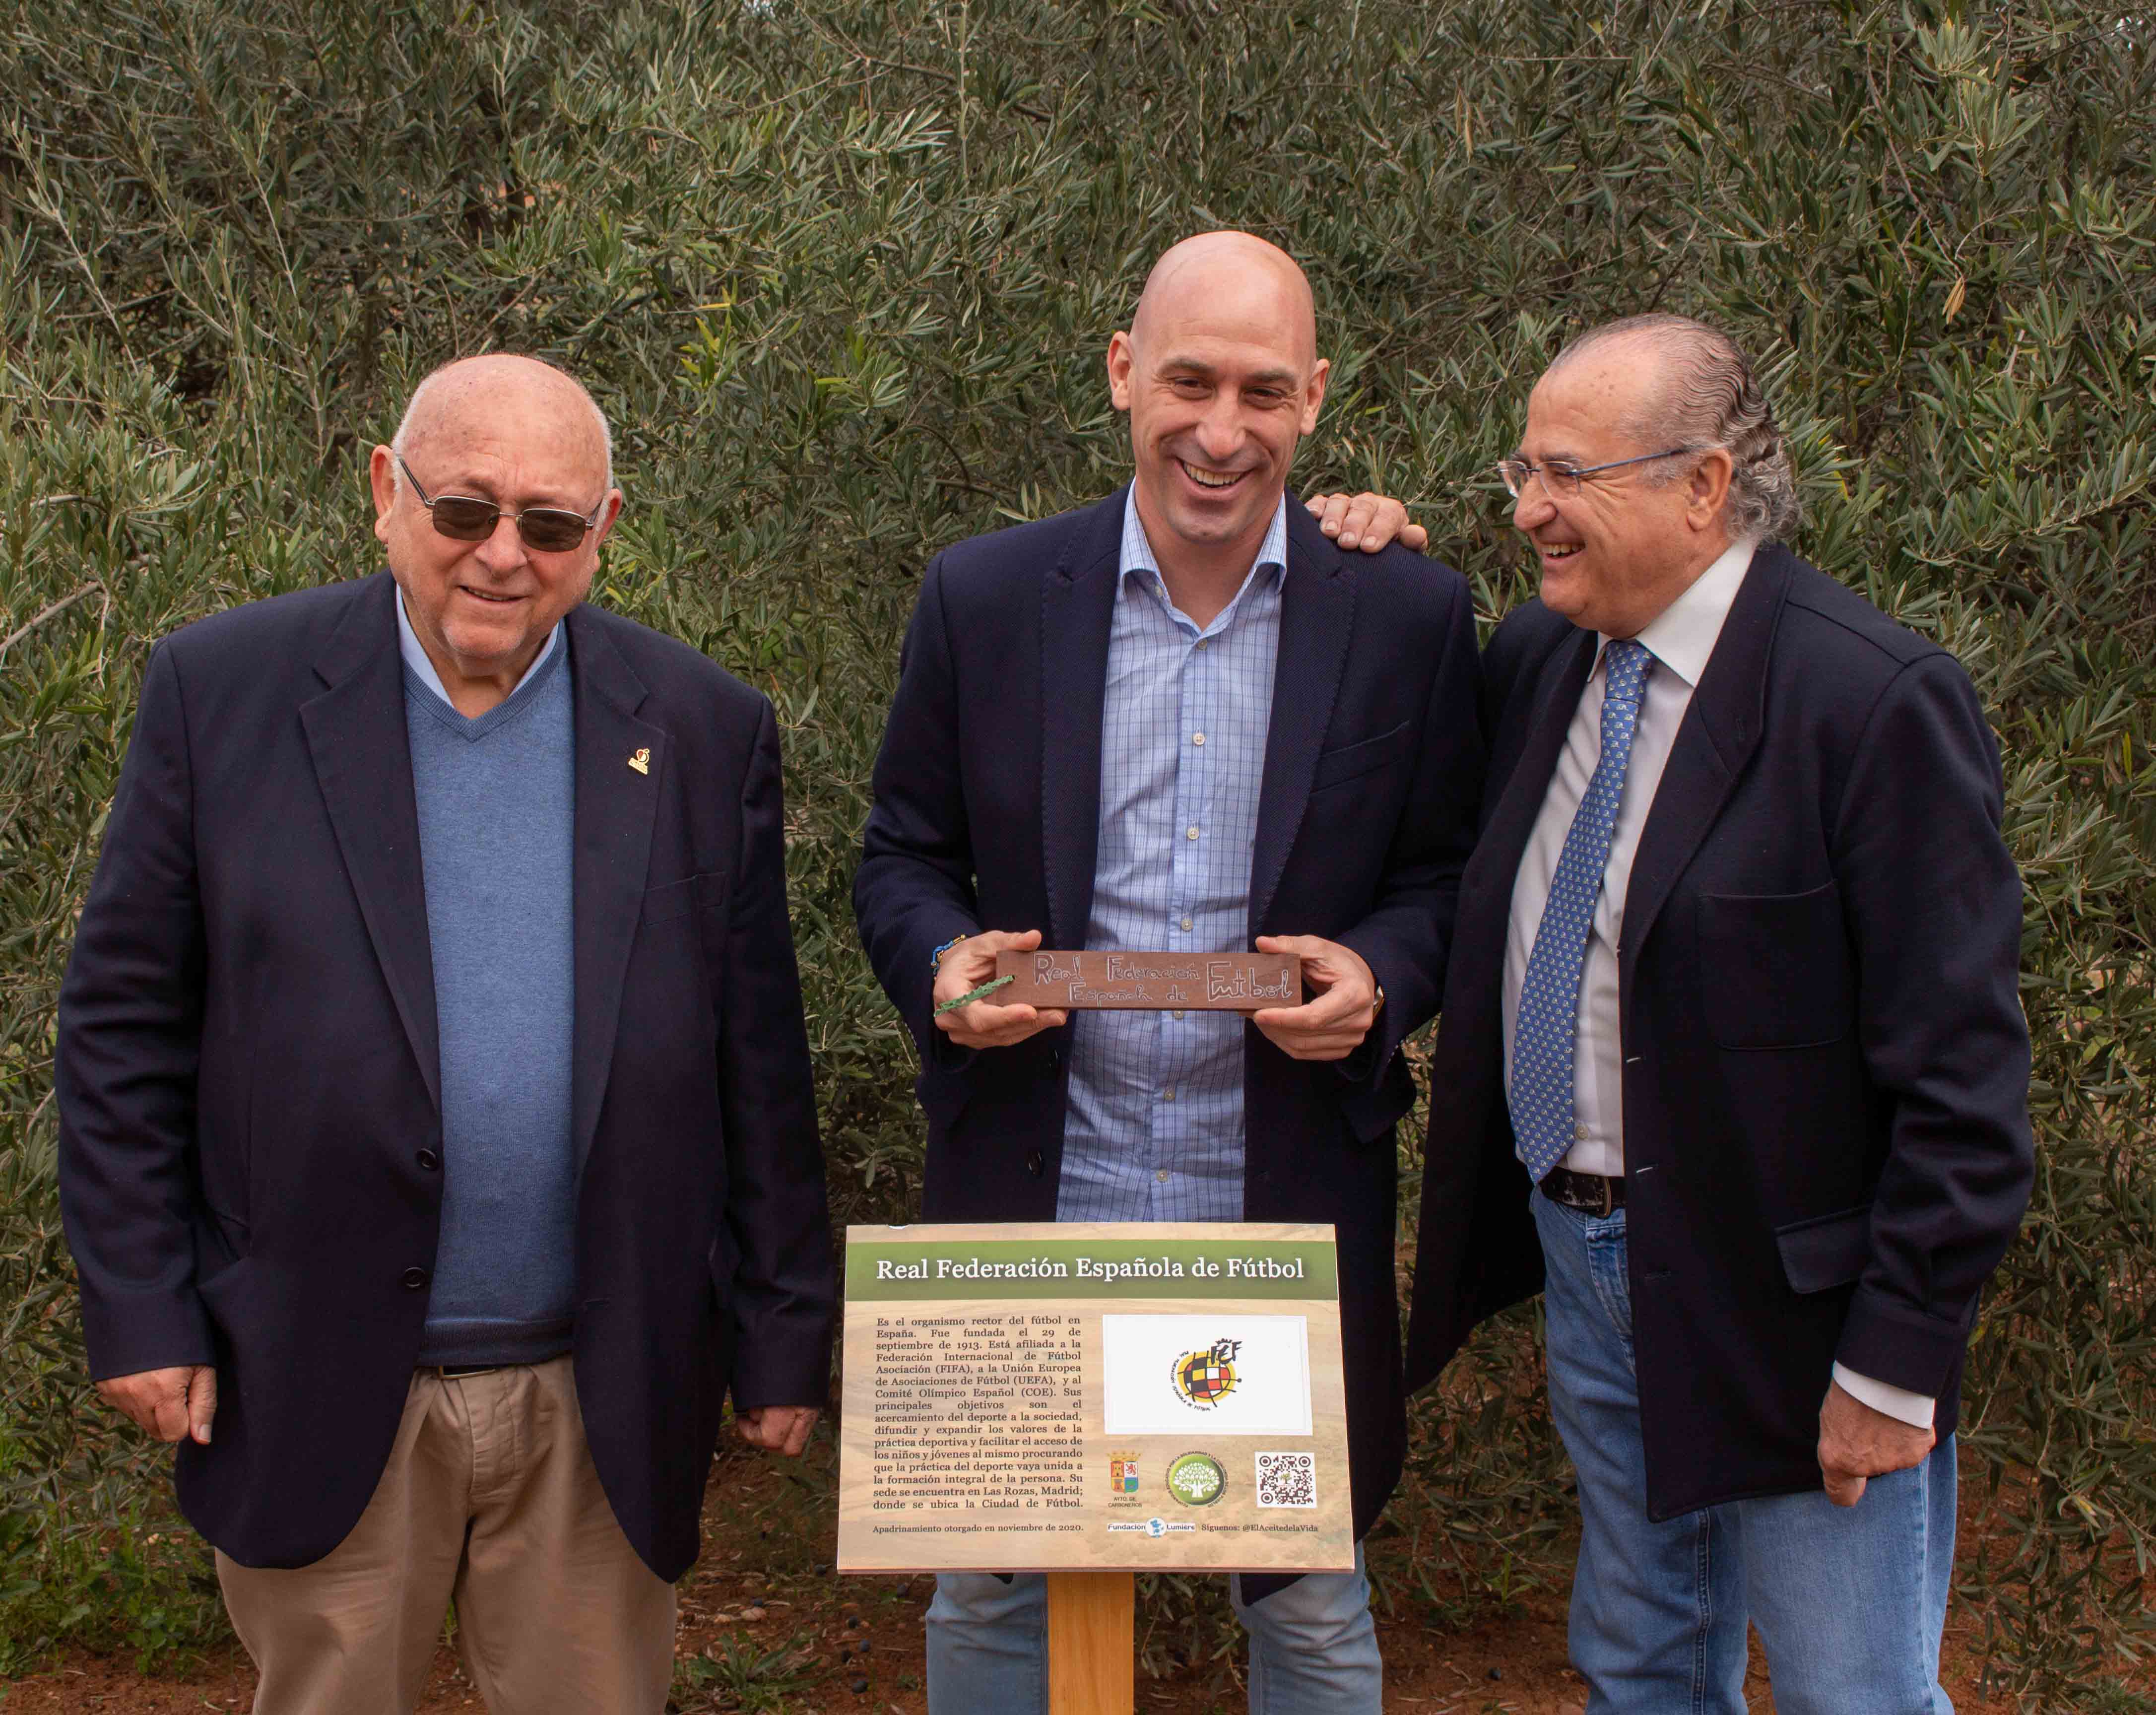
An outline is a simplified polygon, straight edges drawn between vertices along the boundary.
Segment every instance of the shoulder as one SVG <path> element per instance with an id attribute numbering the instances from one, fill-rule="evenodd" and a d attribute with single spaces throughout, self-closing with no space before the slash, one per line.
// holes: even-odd
<path id="1" fill-rule="evenodd" d="M 1853 665 L 1867 665 L 1889 675 L 1928 658 L 1948 655 L 1941 646 L 1893 620 L 1868 600 L 1785 549 L 1773 546 L 1762 552 L 1785 556 L 1790 573 L 1783 626 L 1789 640 L 1810 652 L 1844 657 Z"/>
<path id="2" fill-rule="evenodd" d="M 1382 612 L 1389 622 L 1395 619 L 1447 624 L 1460 614 L 1471 614 L 1471 598 L 1466 579 L 1450 566 L 1393 543 L 1374 554 L 1335 548 L 1344 568 L 1356 578 L 1360 591 L 1380 602 Z"/>
<path id="3" fill-rule="evenodd" d="M 931 562 L 928 575 L 947 603 L 963 604 L 998 598 L 1027 587 L 1027 579 L 1060 567 L 1074 571 L 1099 552 L 1114 552 L 1120 545 L 1124 490 L 1081 508 L 958 541 L 942 549 Z"/>
<path id="4" fill-rule="evenodd" d="M 363 578 L 336 582 L 248 603 L 197 619 L 167 635 L 158 645 L 188 671 L 215 671 L 228 665 L 242 668 L 251 675 L 261 675 L 272 663 L 288 663 L 304 669 L 311 667 L 315 648 L 326 642 L 347 620 L 371 604 L 379 605 L 384 623 L 393 623 L 388 602 L 392 582 L 386 572 Z"/>
<path id="5" fill-rule="evenodd" d="M 715 661 L 682 640 L 602 608 L 586 603 L 573 611 L 571 648 L 611 648 L 643 684 L 648 694 L 683 711 L 753 730 L 761 725 L 769 699 Z"/>

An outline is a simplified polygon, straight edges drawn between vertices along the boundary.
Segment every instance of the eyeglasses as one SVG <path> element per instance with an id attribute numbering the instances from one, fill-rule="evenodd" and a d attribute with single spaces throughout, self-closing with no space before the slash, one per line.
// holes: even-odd
<path id="1" fill-rule="evenodd" d="M 1510 495 L 1517 499 L 1532 477 L 1541 476 L 1546 493 L 1553 498 L 1574 496 L 1579 492 L 1584 478 L 1609 470 L 1679 455 L 1699 450 L 1691 447 L 1682 447 L 1584 468 L 1565 460 L 1553 460 L 1537 465 L 1517 458 L 1500 460 L 1494 468 Z"/>
<path id="2" fill-rule="evenodd" d="M 493 534 L 504 510 L 493 502 L 475 497 L 457 496 L 429 496 L 400 454 L 395 460 L 423 506 L 429 511 L 434 527 L 439 534 L 454 540 L 471 542 L 485 541 Z M 541 552 L 558 552 L 576 548 L 595 525 L 603 497 L 588 516 L 562 508 L 538 507 L 509 515 L 526 547 Z"/>

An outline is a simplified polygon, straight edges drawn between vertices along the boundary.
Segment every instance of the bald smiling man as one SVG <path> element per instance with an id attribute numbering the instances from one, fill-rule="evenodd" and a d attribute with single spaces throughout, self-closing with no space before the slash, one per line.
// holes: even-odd
<path id="1" fill-rule="evenodd" d="M 858 920 L 877 974 L 916 1038 L 929 1139 L 922 1217 L 942 1221 L 1330 1221 L 1337 1230 L 1356 1535 L 1366 1534 L 1398 1480 L 1405 1430 L 1394 1282 L 1394 1128 L 1414 1096 L 1399 1043 L 1435 1013 L 1482 778 L 1476 655 L 1468 590 L 1457 574 L 1369 537 L 1370 516 L 1336 499 L 1319 518 L 1286 492 L 1296 446 L 1317 426 L 1327 387 L 1308 283 L 1291 258 L 1250 234 L 1216 232 L 1177 244 L 1154 267 L 1129 329 L 1112 336 L 1105 365 L 1112 403 L 1130 417 L 1133 481 L 1096 506 L 951 547 L 928 566 L 903 654 L 855 891 Z M 1256 949 L 1301 954 L 1311 999 L 1259 1013 L 1056 1012 L 982 1002 L 935 1014 L 992 974 L 999 949 L 1042 946 L 1208 952 Z M 1359 1555 L 1353 1574 L 1235 1579 L 1231 1596 L 1251 1638 L 1250 1704 L 1257 1715 L 1378 1711 L 1382 1670 Z M 929 1703 L 936 1715 L 1027 1715 L 1045 1707 L 1043 1581 L 983 1574 L 942 1577 L 928 1618 Z"/>
<path id="2" fill-rule="evenodd" d="M 494 355 L 429 376 L 370 470 L 383 573 L 247 605 L 187 627 L 157 644 L 59 1004 L 60 1189 L 99 1392 L 151 1435 L 177 1442 L 181 1505 L 210 1542 L 234 1625 L 258 1665 L 264 1715 L 378 1715 L 415 1707 L 452 1600 L 466 1666 L 493 1711 L 658 1715 L 671 1682 L 675 1579 L 696 1558 L 701 1490 L 729 1392 L 746 1440 L 798 1454 L 825 1394 L 833 1286 L 821 1158 L 786 900 L 778 732 L 769 702 L 690 649 L 582 603 L 621 506 L 604 417 L 581 385 L 542 362 Z"/>

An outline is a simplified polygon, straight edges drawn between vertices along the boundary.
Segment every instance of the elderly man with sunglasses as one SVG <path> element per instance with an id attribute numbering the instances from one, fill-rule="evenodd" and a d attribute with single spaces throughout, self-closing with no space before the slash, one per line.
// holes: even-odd
<path id="1" fill-rule="evenodd" d="M 1979 1291 L 2014 1235 L 2031 1182 L 2028 1043 L 2017 994 L 2021 890 L 2003 840 L 1999 753 L 1970 680 L 1954 660 L 1780 545 L 1798 518 L 1789 456 L 1751 367 L 1727 336 L 1684 317 L 1650 315 L 1583 334 L 1533 388 L 1518 451 L 1500 468 L 1540 569 L 1540 597 L 1507 615 L 1485 652 L 1491 764 L 1477 845 L 1466 871 L 1435 1051 L 1408 1369 L 1411 1385 L 1434 1376 L 1480 1314 L 1542 1290 L 1552 1411 L 1577 1470 L 1583 1526 L 1569 1635 L 1593 1715 L 1743 1714 L 1749 1624 L 1758 1627 L 1782 1715 L 1930 1715 L 1951 1710 L 1937 1675 L 1955 1535 L 1955 1396 Z"/>
<path id="2" fill-rule="evenodd" d="M 499 355 L 454 363 L 425 379 L 370 472 L 386 573 L 249 604 L 182 629 L 157 646 L 61 999 L 57 1067 L 62 1195 L 99 1391 L 152 1435 L 177 1441 L 180 1503 L 213 1545 L 228 1611 L 261 1674 L 256 1707 L 279 1715 L 374 1715 L 415 1707 L 451 1602 L 466 1666 L 492 1709 L 657 1715 L 671 1682 L 675 1579 L 696 1558 L 701 1497 L 727 1394 L 752 1444 L 798 1454 L 825 1392 L 833 1276 L 809 1064 L 786 906 L 778 733 L 769 702 L 690 649 L 582 603 L 620 507 L 604 418 L 583 387 L 542 362 Z"/>

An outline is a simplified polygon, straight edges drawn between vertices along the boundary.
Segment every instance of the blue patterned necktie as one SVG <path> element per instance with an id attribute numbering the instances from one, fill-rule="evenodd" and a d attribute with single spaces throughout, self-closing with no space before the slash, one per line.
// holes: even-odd
<path id="1" fill-rule="evenodd" d="M 1575 1142 L 1574 1072 L 1578 996 L 1587 941 L 1608 858 L 1651 655 L 1636 640 L 1613 640 L 1605 649 L 1606 689 L 1601 711 L 1599 758 L 1568 832 L 1528 961 L 1517 1012 L 1509 1094 L 1517 1153 L 1537 1184 L 1563 1160 Z"/>

